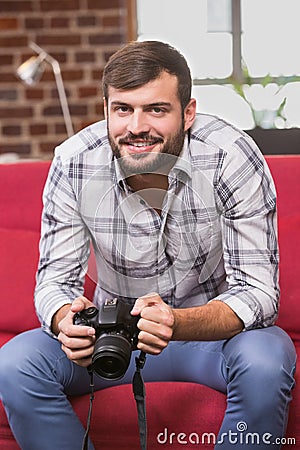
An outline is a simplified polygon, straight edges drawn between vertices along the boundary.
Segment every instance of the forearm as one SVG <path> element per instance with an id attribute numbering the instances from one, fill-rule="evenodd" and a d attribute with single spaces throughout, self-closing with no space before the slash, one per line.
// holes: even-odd
<path id="1" fill-rule="evenodd" d="M 230 307 L 221 301 L 214 300 L 203 306 L 189 308 L 173 309 L 174 321 L 172 340 L 176 340 L 197 341 L 229 339 L 243 330 L 244 324 Z"/>
<path id="2" fill-rule="evenodd" d="M 173 309 L 165 303 L 157 293 L 151 293 L 136 300 L 134 307 L 131 312 L 132 316 L 140 315 L 140 319 L 138 323 L 139 333 L 138 349 L 151 354 L 159 354 L 168 344 L 170 340 L 195 341 L 228 339 L 242 331 L 245 328 L 243 323 L 229 306 L 218 300 L 214 300 L 202 306 L 178 309 Z"/>
<path id="3" fill-rule="evenodd" d="M 50 282 L 47 277 L 44 282 L 40 282 L 38 276 L 35 291 L 35 304 L 36 312 L 40 321 L 43 326 L 44 330 L 51 334 L 53 331 L 53 322 L 55 314 L 62 308 L 67 305 L 71 305 L 75 298 L 77 298 L 83 295 L 83 288 L 72 287 L 64 283 L 54 282 Z"/>

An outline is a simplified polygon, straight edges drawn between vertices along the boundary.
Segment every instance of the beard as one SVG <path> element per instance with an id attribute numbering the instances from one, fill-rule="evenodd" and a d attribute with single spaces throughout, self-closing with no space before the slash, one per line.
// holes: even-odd
<path id="1" fill-rule="evenodd" d="M 172 168 L 181 152 L 183 147 L 185 136 L 184 125 L 183 120 L 180 126 L 176 133 L 164 142 L 164 140 L 160 137 L 152 136 L 147 133 L 141 133 L 137 135 L 130 133 L 122 138 L 119 139 L 119 144 L 111 137 L 109 130 L 109 126 L 107 123 L 108 138 L 113 154 L 118 160 L 120 166 L 126 178 L 127 177 L 139 174 L 152 173 L 166 174 Z M 130 155 L 122 156 L 119 145 L 124 144 L 129 141 L 133 141 L 136 140 L 154 141 L 158 144 L 163 144 L 161 150 L 158 152 L 146 152 Z"/>

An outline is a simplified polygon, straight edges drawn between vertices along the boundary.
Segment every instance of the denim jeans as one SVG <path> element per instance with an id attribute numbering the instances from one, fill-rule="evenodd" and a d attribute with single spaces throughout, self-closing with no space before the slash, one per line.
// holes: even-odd
<path id="1" fill-rule="evenodd" d="M 243 332 L 230 339 L 211 342 L 170 342 L 167 348 L 158 356 L 148 355 L 143 374 L 145 381 L 187 381 L 203 384 L 227 394 L 227 407 L 216 445 L 217 449 L 238 448 L 264 449 L 270 447 L 269 443 L 263 442 L 263 436 L 267 436 L 268 442 L 284 436 L 288 417 L 288 408 L 294 383 L 293 374 L 295 369 L 296 355 L 292 342 L 286 333 L 276 326 Z M 86 369 L 78 366 L 67 359 L 58 341 L 39 329 L 21 333 L 0 349 L 0 394 L 13 433 L 22 450 L 80 450 L 84 433 L 84 429 L 66 396 L 85 394 L 90 392 L 90 380 Z M 95 390 L 122 383 L 130 383 L 135 369 L 133 356 L 129 368 L 122 380 L 110 381 L 95 377 Z M 243 442 L 239 428 L 241 422 L 250 436 L 257 436 L 255 442 Z M 272 449 L 280 449 L 280 444 L 273 444 Z M 237 435 L 240 440 L 236 444 Z"/>

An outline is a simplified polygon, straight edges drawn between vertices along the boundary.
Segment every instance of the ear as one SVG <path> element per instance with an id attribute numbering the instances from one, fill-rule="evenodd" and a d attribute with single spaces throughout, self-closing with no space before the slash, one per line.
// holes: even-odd
<path id="1" fill-rule="evenodd" d="M 108 109 L 107 109 L 108 107 L 107 102 L 104 96 L 103 98 L 104 114 L 105 120 L 107 120 L 108 114 Z"/>
<path id="2" fill-rule="evenodd" d="M 196 99 L 192 98 L 189 102 L 184 111 L 184 131 L 187 131 L 193 125 L 196 115 Z"/>

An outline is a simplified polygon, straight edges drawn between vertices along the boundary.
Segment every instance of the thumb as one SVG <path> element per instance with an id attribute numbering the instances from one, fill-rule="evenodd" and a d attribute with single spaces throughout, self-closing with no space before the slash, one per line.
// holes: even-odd
<path id="1" fill-rule="evenodd" d="M 94 306 L 88 299 L 82 296 L 77 298 L 76 298 L 73 302 L 71 306 L 71 311 L 75 313 L 78 312 L 79 312 L 89 307 L 90 306 Z"/>
<path id="2" fill-rule="evenodd" d="M 135 303 L 131 312 L 132 315 L 136 315 L 140 314 L 143 309 L 148 306 L 153 306 L 153 305 L 161 303 L 162 301 L 161 297 L 156 293 L 150 293 L 138 298 Z"/>

